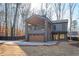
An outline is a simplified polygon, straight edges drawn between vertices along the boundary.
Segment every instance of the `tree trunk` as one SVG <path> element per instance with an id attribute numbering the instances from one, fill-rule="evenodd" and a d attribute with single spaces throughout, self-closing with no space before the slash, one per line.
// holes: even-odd
<path id="1" fill-rule="evenodd" d="M 72 22 L 72 8 L 71 4 L 69 4 L 70 10 L 70 41 L 71 39 L 71 34 Z"/>
<path id="2" fill-rule="evenodd" d="M 6 38 L 8 36 L 8 32 L 7 29 L 8 31 L 7 22 L 7 3 L 5 3 L 5 24 L 6 22 L 5 29 L 5 34 Z"/>
<path id="3" fill-rule="evenodd" d="M 18 9 L 19 4 L 17 2 L 16 7 L 16 9 L 13 22 L 13 25 L 11 29 L 11 35 L 12 37 L 15 36 L 15 30 L 16 20 Z"/>

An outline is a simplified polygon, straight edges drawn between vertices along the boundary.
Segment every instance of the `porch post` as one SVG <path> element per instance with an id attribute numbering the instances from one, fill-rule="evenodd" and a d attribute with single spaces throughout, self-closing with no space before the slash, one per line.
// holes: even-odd
<path id="1" fill-rule="evenodd" d="M 52 23 L 51 26 L 51 34 L 50 32 L 51 38 L 50 37 L 51 41 L 53 39 L 52 30 Z"/>
<path id="2" fill-rule="evenodd" d="M 60 40 L 60 31 L 58 34 L 58 40 Z"/>
<path id="3" fill-rule="evenodd" d="M 46 20 L 45 23 L 45 37 L 44 41 L 47 41 L 48 39 L 48 26 L 47 28 L 48 25 Z"/>
<path id="4" fill-rule="evenodd" d="M 67 40 L 67 33 L 64 34 L 64 39 Z"/>
<path id="5" fill-rule="evenodd" d="M 26 41 L 29 41 L 29 37 L 28 34 L 29 36 L 28 31 L 28 23 L 26 21 L 25 28 L 25 35 Z"/>

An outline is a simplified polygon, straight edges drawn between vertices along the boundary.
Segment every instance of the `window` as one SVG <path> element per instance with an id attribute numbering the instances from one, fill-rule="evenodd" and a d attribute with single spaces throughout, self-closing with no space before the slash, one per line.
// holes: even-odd
<path id="1" fill-rule="evenodd" d="M 53 25 L 53 29 L 56 30 L 56 25 Z"/>
<path id="2" fill-rule="evenodd" d="M 34 26 L 34 30 L 37 30 L 37 26 Z"/>

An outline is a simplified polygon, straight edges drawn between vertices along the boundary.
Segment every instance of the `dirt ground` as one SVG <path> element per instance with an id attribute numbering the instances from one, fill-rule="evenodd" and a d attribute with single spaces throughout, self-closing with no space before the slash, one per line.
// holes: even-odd
<path id="1" fill-rule="evenodd" d="M 12 45 L 8 45 L 0 44 L 0 55 L 3 56 L 28 56 L 26 55 L 31 56 L 79 56 L 79 47 L 78 42 L 73 42 L 75 41 L 71 42 L 67 42 L 66 41 L 62 42 L 58 42 L 58 44 L 51 46 L 24 46 Z"/>

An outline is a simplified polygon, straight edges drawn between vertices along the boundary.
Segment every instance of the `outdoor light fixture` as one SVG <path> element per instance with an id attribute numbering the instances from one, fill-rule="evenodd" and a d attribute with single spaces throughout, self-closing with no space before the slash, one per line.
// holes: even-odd
<path id="1" fill-rule="evenodd" d="M 31 24 L 28 24 L 28 26 L 31 26 Z"/>

